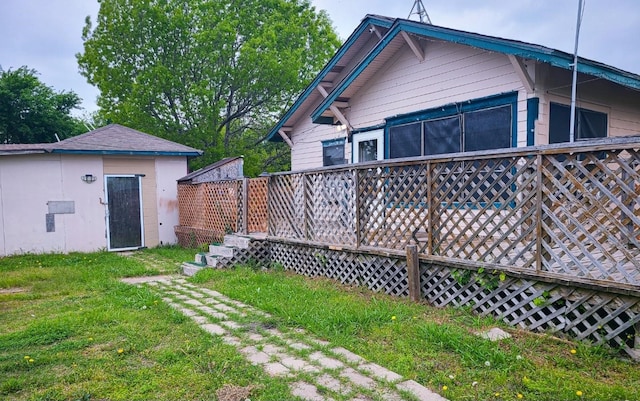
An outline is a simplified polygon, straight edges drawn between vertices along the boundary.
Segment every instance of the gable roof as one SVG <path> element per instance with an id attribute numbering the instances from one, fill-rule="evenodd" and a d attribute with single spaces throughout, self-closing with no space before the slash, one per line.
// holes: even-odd
<path id="1" fill-rule="evenodd" d="M 302 111 L 301 106 L 310 100 L 317 99 L 321 94 L 315 90 L 320 83 L 327 81 L 332 83 L 338 74 L 351 58 L 355 56 L 357 45 L 365 41 L 362 38 L 365 32 L 373 32 L 372 29 L 376 28 L 385 31 L 393 24 L 394 19 L 387 17 L 376 15 L 366 15 L 359 25 L 315 78 L 299 96 L 293 104 L 269 133 L 266 138 L 271 141 L 282 141 L 282 138 L 278 135 L 278 131 L 284 127 L 286 122 L 297 114 Z"/>
<path id="2" fill-rule="evenodd" d="M 135 130 L 118 124 L 111 124 L 83 134 L 66 139 L 59 142 L 44 144 L 20 144 L 0 145 L 0 155 L 7 154 L 44 153 L 100 154 L 123 155 L 164 156 L 201 156 L 202 151 Z"/>
<path id="3" fill-rule="evenodd" d="M 486 50 L 535 60 L 565 69 L 572 69 L 574 55 L 543 46 L 519 41 L 501 38 L 441 27 L 410 20 L 367 15 L 356 30 L 339 50 L 344 54 L 348 53 L 348 48 L 358 44 L 357 38 L 363 34 L 368 24 L 379 21 L 387 23 L 385 32 L 379 41 L 355 67 L 334 86 L 332 90 L 311 113 L 311 118 L 314 123 L 324 123 L 323 114 L 337 100 L 349 101 L 348 89 L 352 92 L 356 91 L 368 77 L 384 66 L 386 60 L 401 46 L 405 44 L 403 35 L 408 35 L 466 45 Z M 598 77 L 636 90 L 640 90 L 640 75 L 628 72 L 591 60 L 578 58 L 578 72 Z M 306 99 L 301 97 L 285 114 L 267 137 L 270 141 L 282 141 L 277 133 L 296 113 L 296 108 L 308 108 L 301 105 Z M 316 78 L 307 88 L 304 93 L 314 90 L 320 80 Z"/>

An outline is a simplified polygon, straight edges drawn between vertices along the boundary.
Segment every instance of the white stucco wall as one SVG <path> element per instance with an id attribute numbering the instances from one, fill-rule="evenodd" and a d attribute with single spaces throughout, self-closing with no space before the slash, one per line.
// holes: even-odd
<path id="1" fill-rule="evenodd" d="M 80 177 L 84 174 L 102 175 L 102 165 L 100 157 L 92 156 L 80 156 L 41 155 L 7 156 L 0 157 L 0 177 L 1 193 L 0 228 L 3 239 L 0 250 L 2 255 L 30 252 L 50 252 L 93 251 L 104 247 L 104 209 L 100 202 L 103 197 L 102 188 L 99 182 L 91 184 L 84 183 Z M 49 211 L 47 201 L 74 201 L 74 214 L 58 214 L 54 215 L 55 225 L 55 232 L 46 232 L 46 216 Z"/>
<path id="2" fill-rule="evenodd" d="M 87 252 L 105 249 L 107 245 L 104 194 L 104 164 L 102 155 L 33 154 L 33 155 L 0 156 L 0 256 L 23 253 L 66 252 L 78 251 Z M 157 207 L 152 208 L 157 218 L 157 236 L 149 246 L 176 243 L 174 226 L 178 224 L 177 191 L 177 180 L 187 174 L 187 162 L 185 157 L 146 157 L 151 166 L 149 178 L 155 176 L 156 182 L 151 186 Z M 74 214 L 55 214 L 55 232 L 47 232 L 46 219 L 49 201 L 74 201 Z M 138 173 L 127 167 L 132 163 L 131 158 L 122 158 L 114 161 L 130 173 Z M 96 175 L 96 181 L 90 184 L 83 182 L 80 177 L 86 174 Z M 145 220 L 145 226 L 150 220 L 155 225 L 156 218 Z"/>
<path id="3" fill-rule="evenodd" d="M 157 197 L 158 224 L 159 238 L 160 244 L 173 244 L 177 243 L 177 238 L 175 234 L 174 227 L 179 224 L 178 202 L 177 195 L 177 180 L 187 174 L 187 162 L 185 157 L 164 157 L 160 158 L 156 158 Z"/>

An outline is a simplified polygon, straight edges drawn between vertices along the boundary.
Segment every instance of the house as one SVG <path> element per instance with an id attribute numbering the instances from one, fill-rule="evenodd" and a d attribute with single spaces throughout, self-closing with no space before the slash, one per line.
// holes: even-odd
<path id="1" fill-rule="evenodd" d="M 178 184 L 197 184 L 207 182 L 212 182 L 226 180 L 234 180 L 244 178 L 243 168 L 244 160 L 242 156 L 237 157 L 232 157 L 224 158 L 218 161 L 186 175 L 178 180 Z"/>
<path id="2" fill-rule="evenodd" d="M 177 242 L 173 228 L 178 222 L 177 180 L 187 173 L 187 158 L 201 155 L 201 151 L 134 130 L 117 124 L 113 124 L 56 143 L 22 145 L 18 144 L 0 145 L 0 256 L 28 252 L 58 252 L 138 249 Z"/>
<path id="3" fill-rule="evenodd" d="M 538 45 L 435 26 L 409 20 L 367 15 L 324 68 L 270 131 L 269 140 L 286 142 L 291 148 L 291 165 L 293 171 L 332 165 L 376 160 L 569 142 L 570 113 L 573 55 Z M 640 76 L 598 62 L 580 58 L 578 62 L 575 140 L 632 135 L 640 132 Z"/>

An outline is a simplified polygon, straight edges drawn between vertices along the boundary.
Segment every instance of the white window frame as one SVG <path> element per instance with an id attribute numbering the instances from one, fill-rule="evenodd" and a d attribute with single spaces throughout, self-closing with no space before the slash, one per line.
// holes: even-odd
<path id="1" fill-rule="evenodd" d="M 384 160 L 384 129 L 377 129 L 377 130 L 355 133 L 352 136 L 352 163 L 359 163 L 359 146 L 360 142 L 368 141 L 373 139 L 377 140 L 377 160 Z"/>

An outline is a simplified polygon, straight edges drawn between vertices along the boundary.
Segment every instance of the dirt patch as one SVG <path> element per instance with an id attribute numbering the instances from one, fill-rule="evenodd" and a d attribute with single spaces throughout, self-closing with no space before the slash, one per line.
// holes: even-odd
<path id="1" fill-rule="evenodd" d="M 216 396 L 219 401 L 245 401 L 249 396 L 251 392 L 255 387 L 251 385 L 244 387 L 237 386 L 226 384 L 224 386 L 216 391 Z"/>
<path id="2" fill-rule="evenodd" d="M 28 290 L 27 288 L 13 287 L 15 288 L 0 289 L 0 295 L 7 294 L 13 294 L 27 292 Z"/>

